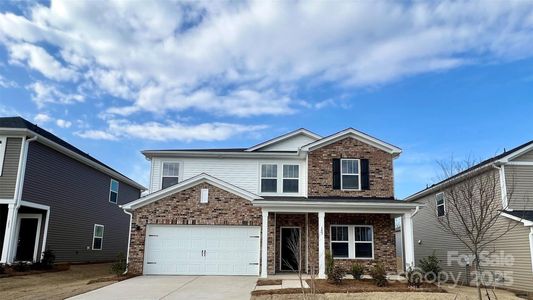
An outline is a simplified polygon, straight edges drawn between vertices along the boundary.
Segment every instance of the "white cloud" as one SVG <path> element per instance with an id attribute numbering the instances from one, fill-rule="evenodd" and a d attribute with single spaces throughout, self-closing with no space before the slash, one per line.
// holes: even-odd
<path id="1" fill-rule="evenodd" d="M 56 125 L 61 128 L 70 128 L 72 124 L 72 122 L 62 119 L 57 119 L 56 121 Z"/>
<path id="2" fill-rule="evenodd" d="M 157 141 L 183 141 L 187 142 L 194 141 L 219 141 L 224 140 L 236 135 L 247 133 L 251 133 L 267 128 L 263 125 L 246 125 L 226 123 L 205 123 L 194 125 L 190 125 L 169 121 L 164 123 L 156 122 L 135 123 L 121 119 L 119 120 L 107 120 L 108 126 L 105 130 L 90 130 L 75 132 L 78 136 L 92 139 L 113 140 L 117 140 L 125 138 L 134 138 Z"/>
<path id="3" fill-rule="evenodd" d="M 48 114 L 42 113 L 38 113 L 34 118 L 34 122 L 35 122 L 39 124 L 43 124 L 48 122 L 52 120 L 52 119 Z"/>
<path id="4" fill-rule="evenodd" d="M 113 104 L 108 113 L 124 116 L 144 111 L 160 114 L 170 111 L 196 110 L 215 115 L 238 116 L 280 115 L 293 113 L 310 100 L 298 98 L 299 91 L 325 84 L 337 85 L 340 90 L 355 87 L 381 85 L 413 75 L 447 70 L 470 64 L 490 63 L 514 60 L 533 56 L 533 1 L 482 1 L 398 2 L 394 1 L 354 2 L 307 1 L 197 2 L 164 1 L 144 3 L 121 1 L 53 1 L 49 6 L 35 5 L 26 17 L 9 13 L 0 14 L 0 41 L 9 46 L 12 60 L 21 62 L 51 78 L 58 80 L 73 80 L 81 73 L 79 84 L 94 83 L 94 93 L 106 93 L 123 100 Z M 318 100 L 316 104 L 310 103 L 309 108 L 322 108 L 333 103 Z M 55 58 L 47 52 L 48 46 L 58 50 Z"/>
<path id="5" fill-rule="evenodd" d="M 36 103 L 39 108 L 43 107 L 46 103 L 66 104 L 70 104 L 84 102 L 84 96 L 78 94 L 66 93 L 62 92 L 56 87 L 52 85 L 48 85 L 42 82 L 38 81 L 26 87 L 32 92 L 32 100 Z"/>
<path id="6" fill-rule="evenodd" d="M 62 81 L 69 80 L 73 80 L 77 78 L 77 73 L 71 69 L 64 67 L 55 59 L 42 48 L 28 43 L 21 43 L 19 44 L 12 44 L 8 46 L 12 62 L 18 63 L 25 62 L 31 68 L 38 71 L 48 78 Z"/>
<path id="7" fill-rule="evenodd" d="M 0 74 L 0 88 L 7 88 L 18 87 L 17 83 L 14 81 L 6 79 L 5 77 Z"/>

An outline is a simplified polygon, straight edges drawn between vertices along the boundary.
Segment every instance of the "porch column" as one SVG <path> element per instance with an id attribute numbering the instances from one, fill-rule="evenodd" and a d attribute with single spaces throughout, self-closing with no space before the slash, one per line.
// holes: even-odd
<path id="1" fill-rule="evenodd" d="M 11 263 L 11 257 L 10 253 L 13 245 L 13 237 L 15 234 L 14 230 L 17 222 L 17 210 L 14 204 L 8 204 L 8 210 L 5 229 L 3 245 L 2 250 L 0 262 L 3 263 Z"/>
<path id="2" fill-rule="evenodd" d="M 319 267 L 318 278 L 325 278 L 325 231 L 324 226 L 325 212 L 318 212 L 318 223 L 319 245 Z"/>
<path id="3" fill-rule="evenodd" d="M 415 267 L 414 248 L 414 241 L 413 230 L 412 213 L 405 213 L 402 217 L 402 225 L 403 243 L 404 247 L 405 267 L 406 272 L 410 267 Z"/>
<path id="4" fill-rule="evenodd" d="M 262 223 L 261 238 L 262 236 L 261 245 L 261 272 L 260 276 L 263 278 L 267 278 L 268 268 L 268 215 L 268 211 L 263 209 L 262 212 Z"/>

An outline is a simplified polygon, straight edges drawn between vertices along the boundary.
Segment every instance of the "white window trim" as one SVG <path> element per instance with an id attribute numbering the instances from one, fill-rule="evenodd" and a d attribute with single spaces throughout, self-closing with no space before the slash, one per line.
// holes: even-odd
<path id="1" fill-rule="evenodd" d="M 114 204 L 118 204 L 119 192 L 120 186 L 120 182 L 114 179 L 111 179 L 110 181 L 109 196 L 108 200 L 109 202 Z M 116 192 L 117 196 L 116 198 L 116 202 L 111 201 L 111 198 L 112 192 Z M 112 190 L 113 182 L 116 182 L 117 184 L 117 191 L 114 191 Z"/>
<path id="2" fill-rule="evenodd" d="M 340 162 L 340 176 L 341 190 L 346 191 L 361 191 L 361 160 L 359 159 L 341 159 Z M 358 189 L 347 189 L 343 188 L 343 175 L 357 175 L 358 177 Z M 358 164 L 358 173 L 343 173 L 342 168 L 342 162 L 344 161 L 348 161 L 351 160 L 356 160 Z"/>
<path id="3" fill-rule="evenodd" d="M 263 195 L 275 195 L 280 194 L 280 172 L 282 172 L 279 167 L 281 165 L 277 163 L 260 163 L 259 170 L 259 193 Z M 276 192 L 263 192 L 262 189 L 262 179 L 276 179 Z M 276 177 L 263 177 L 262 174 L 262 166 L 264 165 L 276 165 L 277 167 L 277 172 Z"/>
<path id="4" fill-rule="evenodd" d="M 289 163 L 284 163 L 283 165 L 282 163 L 281 178 L 281 193 L 284 194 L 299 194 L 300 192 L 300 164 L 294 163 L 293 164 Z M 297 180 L 298 184 L 297 183 L 298 188 L 298 191 L 296 192 L 284 192 L 283 189 L 283 183 L 285 179 L 292 180 Z M 290 177 L 286 178 L 284 177 L 283 170 L 284 166 L 298 166 L 298 177 L 296 178 L 292 178 Z"/>
<path id="5" fill-rule="evenodd" d="M 180 161 L 179 161 L 166 160 L 161 162 L 160 171 L 160 179 L 159 188 L 162 189 L 163 189 L 163 179 L 164 177 L 175 178 L 177 177 L 178 179 L 178 183 L 183 180 L 183 163 Z M 167 163 L 171 163 L 178 164 L 178 175 L 176 176 L 164 176 L 164 164 Z"/>
<path id="6" fill-rule="evenodd" d="M 92 250 L 101 251 L 103 248 L 103 244 L 104 234 L 105 230 L 104 225 L 98 224 L 94 224 L 93 231 L 92 248 Z M 101 238 L 102 241 L 100 246 L 102 247 L 99 249 L 95 249 L 95 238 Z M 102 237 L 96 237 L 96 228 L 98 227 L 102 227 Z"/>
<path id="7" fill-rule="evenodd" d="M 446 215 L 446 200 L 445 196 L 443 192 L 440 192 L 435 195 L 435 204 L 436 212 L 437 217 L 441 217 Z M 439 206 L 443 206 L 444 210 L 444 214 L 441 216 L 439 216 L 438 211 Z M 442 204 L 438 204 L 437 201 L 438 201 L 437 198 L 440 195 L 444 196 L 443 197 L 443 202 Z"/>
<path id="8" fill-rule="evenodd" d="M 0 176 L 2 176 L 3 170 L 3 165 L 5 156 L 7 140 L 7 137 L 0 137 L 0 143 L 1 141 L 0 148 Z"/>
<path id="9" fill-rule="evenodd" d="M 207 204 L 208 202 L 209 189 L 205 188 L 203 188 L 201 189 L 200 202 L 202 204 Z"/>
<path id="10" fill-rule="evenodd" d="M 375 256 L 374 241 L 374 231 L 372 225 L 358 225 L 336 224 L 330 224 L 330 234 L 329 238 L 330 242 L 330 252 L 333 256 L 332 248 L 332 244 L 337 242 L 332 240 L 332 227 L 348 227 L 348 249 L 349 253 L 348 257 L 332 257 L 335 259 L 341 259 L 339 260 L 345 259 L 368 260 L 373 260 Z M 372 247 L 372 257 L 355 257 L 355 243 L 364 243 L 366 244 L 371 243 Z M 372 235 L 372 241 L 355 241 L 355 232 L 354 228 L 358 228 L 356 227 L 361 227 L 370 228 Z M 338 241 L 337 243 L 345 243 L 345 241 Z"/>

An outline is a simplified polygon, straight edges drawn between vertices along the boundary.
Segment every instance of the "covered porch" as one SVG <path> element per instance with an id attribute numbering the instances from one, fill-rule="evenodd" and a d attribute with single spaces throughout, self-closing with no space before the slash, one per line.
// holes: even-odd
<path id="1" fill-rule="evenodd" d="M 348 268 L 356 261 L 370 268 L 378 260 L 383 263 L 389 273 L 397 273 L 394 218 L 402 217 L 402 236 L 406 268 L 414 265 L 414 249 L 411 218 L 421 204 L 407 203 L 395 200 L 353 199 L 305 199 L 277 198 L 254 201 L 254 206 L 262 207 L 261 273 L 261 277 L 288 274 L 300 271 L 306 274 L 316 273 L 320 279 L 326 277 L 326 251 L 330 252 L 337 263 Z"/>

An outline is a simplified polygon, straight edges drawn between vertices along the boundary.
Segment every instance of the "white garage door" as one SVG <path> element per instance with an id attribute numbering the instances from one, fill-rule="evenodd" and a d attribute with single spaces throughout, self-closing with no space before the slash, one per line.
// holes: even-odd
<path id="1" fill-rule="evenodd" d="M 230 226 L 172 225 L 148 225 L 146 237 L 144 264 L 144 274 L 191 275 L 259 275 L 260 227 L 250 226 Z"/>

